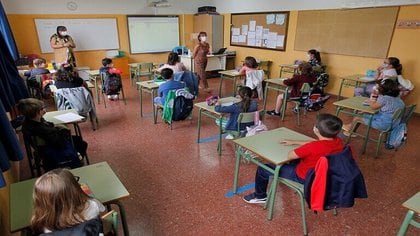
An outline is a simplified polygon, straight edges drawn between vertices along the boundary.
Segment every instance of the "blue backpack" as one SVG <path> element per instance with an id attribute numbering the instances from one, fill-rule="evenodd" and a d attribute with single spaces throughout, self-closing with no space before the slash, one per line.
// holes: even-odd
<path id="1" fill-rule="evenodd" d="M 393 128 L 390 134 L 386 143 L 385 144 L 385 148 L 388 149 L 397 149 L 406 141 L 407 127 L 406 123 L 401 122 L 394 127 Z"/>

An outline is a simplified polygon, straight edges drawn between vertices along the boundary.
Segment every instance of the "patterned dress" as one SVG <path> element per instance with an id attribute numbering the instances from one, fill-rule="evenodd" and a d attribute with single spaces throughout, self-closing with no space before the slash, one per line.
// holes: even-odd
<path id="1" fill-rule="evenodd" d="M 61 64 L 66 62 L 74 67 L 76 67 L 76 62 L 73 51 L 73 48 L 69 47 L 68 48 L 64 47 L 62 48 L 54 49 L 55 62 L 58 64 Z M 60 38 L 57 34 L 55 34 L 51 36 L 50 41 L 53 40 L 56 45 L 60 44 L 60 45 L 65 43 L 65 42 L 64 38 Z M 68 43 L 69 42 L 74 43 L 73 39 L 69 36 L 64 36 Z"/>
<path id="2" fill-rule="evenodd" d="M 195 56 L 194 57 L 194 65 L 195 71 L 197 74 L 200 80 L 202 81 L 204 88 L 209 88 L 208 83 L 206 79 L 206 71 L 205 71 L 207 64 L 207 54 L 209 53 L 210 47 L 208 43 L 199 43 L 197 51 Z"/>

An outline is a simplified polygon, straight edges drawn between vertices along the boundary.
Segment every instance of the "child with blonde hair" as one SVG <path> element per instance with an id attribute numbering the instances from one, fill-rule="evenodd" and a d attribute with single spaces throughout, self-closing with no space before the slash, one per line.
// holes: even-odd
<path id="1" fill-rule="evenodd" d="M 97 200 L 88 196 L 81 188 L 74 175 L 68 169 L 56 169 L 46 173 L 37 179 L 34 186 L 33 197 L 33 214 L 31 220 L 31 227 L 35 233 L 45 233 L 63 230 L 73 227 L 89 220 L 97 218 L 101 212 L 105 211 L 105 207 Z"/>

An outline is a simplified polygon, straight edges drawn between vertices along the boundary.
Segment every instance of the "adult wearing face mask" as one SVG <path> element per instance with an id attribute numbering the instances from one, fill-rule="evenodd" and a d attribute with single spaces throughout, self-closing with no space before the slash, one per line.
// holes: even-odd
<path id="1" fill-rule="evenodd" d="M 207 36 L 206 32 L 200 32 L 198 36 L 198 40 L 199 42 L 195 47 L 193 51 L 194 65 L 195 71 L 198 76 L 199 80 L 200 82 L 201 80 L 201 86 L 205 91 L 210 92 L 209 86 L 206 77 L 206 71 L 205 71 L 207 64 L 207 55 L 209 54 L 210 50 L 210 45 L 206 42 L 207 40 Z"/>
<path id="2" fill-rule="evenodd" d="M 67 34 L 67 28 L 64 26 L 58 26 L 57 28 L 57 32 L 51 36 L 50 40 L 50 44 L 51 46 L 54 50 L 55 61 L 58 65 L 58 66 L 64 63 L 67 63 L 74 67 L 76 67 L 76 61 L 74 55 L 73 50 L 76 46 L 72 38 L 72 37 Z"/>

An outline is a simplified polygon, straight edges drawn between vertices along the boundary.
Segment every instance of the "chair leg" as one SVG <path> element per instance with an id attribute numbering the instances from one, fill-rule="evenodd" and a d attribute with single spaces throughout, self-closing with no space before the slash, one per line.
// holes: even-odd
<path id="1" fill-rule="evenodd" d="M 304 234 L 304 235 L 308 235 L 306 222 L 305 207 L 304 197 L 302 192 L 300 191 L 296 191 L 298 194 L 300 198 L 301 208 L 302 219 L 302 223 Z"/>
<path id="2" fill-rule="evenodd" d="M 397 235 L 398 236 L 403 236 L 405 235 L 409 225 L 414 216 L 414 211 L 408 210 L 408 212 L 407 212 L 405 217 L 403 223 L 402 223 Z"/>
<path id="3" fill-rule="evenodd" d="M 382 140 L 384 133 L 385 132 L 380 132 L 377 142 L 375 155 L 375 159 L 377 156 L 378 158 L 379 150 L 382 144 Z"/>

